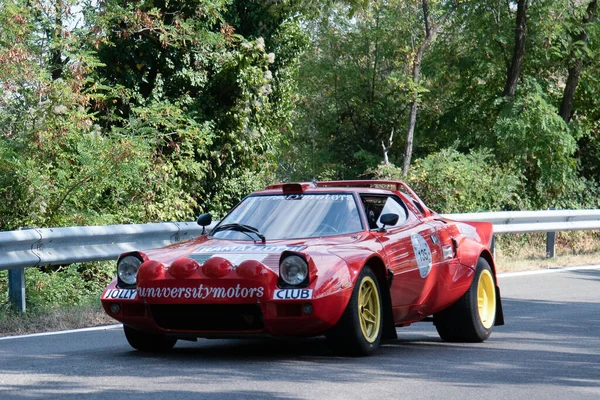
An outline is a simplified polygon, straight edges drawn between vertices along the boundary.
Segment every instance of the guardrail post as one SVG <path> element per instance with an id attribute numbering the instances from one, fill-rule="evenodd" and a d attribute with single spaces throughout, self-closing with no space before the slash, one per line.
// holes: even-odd
<path id="1" fill-rule="evenodd" d="M 546 243 L 546 258 L 555 258 L 556 256 L 556 232 L 547 232 Z"/>
<path id="2" fill-rule="evenodd" d="M 493 257 L 495 257 L 495 248 L 496 240 L 495 235 L 492 235 L 492 238 L 490 246 L 490 250 L 492 254 Z"/>
<path id="3" fill-rule="evenodd" d="M 556 256 L 556 251 L 555 247 L 556 243 L 556 232 L 547 232 L 546 241 L 546 258 L 555 258 Z M 556 208 L 552 207 L 551 207 L 547 209 L 550 210 L 556 210 Z"/>
<path id="4" fill-rule="evenodd" d="M 25 291 L 25 272 L 24 268 L 16 268 L 8 270 L 8 276 L 9 298 L 11 305 L 16 309 L 22 312 L 26 312 Z"/>

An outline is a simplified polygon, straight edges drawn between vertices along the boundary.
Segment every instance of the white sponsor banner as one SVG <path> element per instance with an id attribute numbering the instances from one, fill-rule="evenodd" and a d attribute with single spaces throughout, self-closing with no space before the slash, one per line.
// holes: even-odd
<path id="1" fill-rule="evenodd" d="M 258 298 L 263 297 L 265 290 L 263 286 L 255 287 L 243 287 L 239 284 L 234 287 L 214 287 L 201 284 L 197 287 L 165 287 L 153 288 L 139 287 L 138 290 L 140 297 L 145 298 L 184 299 L 235 299 Z"/>
<path id="2" fill-rule="evenodd" d="M 284 251 L 301 251 L 307 246 L 269 245 L 260 245 L 242 245 L 204 246 L 200 247 L 194 251 L 194 254 L 219 253 L 280 253 Z"/>
<path id="3" fill-rule="evenodd" d="M 137 290 L 133 289 L 109 289 L 104 292 L 102 299 L 110 299 L 129 300 L 133 300 L 137 299 Z"/>
<path id="4" fill-rule="evenodd" d="M 273 298 L 275 300 L 301 300 L 312 299 L 312 295 L 313 289 L 280 289 L 274 291 Z"/>
<path id="5" fill-rule="evenodd" d="M 290 194 L 285 196 L 285 200 L 290 200 L 322 202 L 326 203 L 339 202 L 353 202 L 353 198 L 351 194 Z M 261 202 L 278 202 L 282 201 L 281 195 L 275 195 L 273 196 L 257 196 L 253 198 L 254 202 L 260 203 Z"/>

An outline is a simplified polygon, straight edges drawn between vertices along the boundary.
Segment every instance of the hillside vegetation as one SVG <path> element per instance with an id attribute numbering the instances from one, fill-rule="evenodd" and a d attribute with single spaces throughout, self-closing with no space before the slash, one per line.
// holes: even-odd
<path id="1" fill-rule="evenodd" d="M 599 208 L 600 136 L 600 31 L 597 0 L 570 1 L 544 0 L 390 0 L 386 1 L 196 0 L 85 1 L 79 0 L 3 0 L 0 9 L 0 230 L 41 227 L 133 223 L 192 219 L 201 212 L 211 212 L 218 218 L 244 195 L 271 182 L 385 177 L 408 180 L 436 212 L 457 212 L 559 208 Z"/>

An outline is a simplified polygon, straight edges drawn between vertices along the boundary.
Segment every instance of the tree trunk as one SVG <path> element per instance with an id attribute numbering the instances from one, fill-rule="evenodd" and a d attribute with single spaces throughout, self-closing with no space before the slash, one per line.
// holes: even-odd
<path id="1" fill-rule="evenodd" d="M 510 67 L 507 73 L 507 79 L 503 94 L 510 97 L 514 96 L 519 78 L 521 73 L 522 65 L 525 53 L 525 45 L 527 29 L 527 20 L 526 13 L 528 4 L 528 0 L 519 0 L 518 3 L 515 32 L 515 40 L 513 56 Z"/>
<path id="2" fill-rule="evenodd" d="M 583 66 L 583 60 L 579 57 L 576 56 L 568 70 L 568 75 L 559 112 L 559 114 L 565 122 L 569 122 L 572 118 L 573 112 L 574 97 L 575 93 Z M 594 21 L 596 17 L 597 7 L 597 0 L 592 0 L 587 7 L 587 12 L 582 21 L 584 25 Z M 575 42 L 582 42 L 587 44 L 588 40 L 588 37 L 584 27 L 582 27 L 581 31 L 575 39 Z"/>
<path id="3" fill-rule="evenodd" d="M 381 143 L 383 150 L 384 161 L 384 165 L 389 165 L 389 159 L 388 154 L 393 144 L 394 128 L 392 128 L 391 133 L 389 140 L 388 146 L 387 147 L 382 139 Z"/>
<path id="4" fill-rule="evenodd" d="M 572 117 L 574 98 L 575 91 L 577 86 L 581 71 L 582 67 L 582 62 L 578 58 L 568 70 L 568 75 L 563 94 L 563 96 L 559 111 L 559 115 L 565 122 L 569 122 Z"/>
<path id="5" fill-rule="evenodd" d="M 414 98 L 410 110 L 408 128 L 406 138 L 406 145 L 403 163 L 403 177 L 407 176 L 412 156 L 414 132 L 416 124 L 418 104 L 418 95 L 416 87 L 418 86 L 420 79 L 420 73 L 421 63 L 425 48 L 425 42 L 419 49 L 413 63 L 413 80 L 415 88 Z"/>
<path id="6" fill-rule="evenodd" d="M 403 177 L 407 176 L 412 156 L 414 133 L 417 119 L 418 101 L 418 87 L 420 80 L 420 72 L 422 59 L 425 51 L 434 40 L 439 29 L 452 10 L 448 11 L 434 26 L 430 24 L 428 12 L 428 4 L 427 0 L 422 0 L 423 15 L 425 31 L 425 38 L 418 50 L 413 61 L 412 76 L 414 87 L 413 98 L 409 118 L 408 128 L 406 136 L 406 146 L 403 163 Z"/>
<path id="7" fill-rule="evenodd" d="M 52 80 L 56 80 L 61 78 L 64 66 L 64 63 L 62 59 L 62 52 L 60 47 L 56 47 L 55 49 L 51 51 L 51 57 L 50 64 Z M 58 0 L 55 4 L 55 24 L 54 31 L 50 34 L 51 38 L 57 41 L 57 42 L 61 40 L 63 25 L 62 17 L 63 9 L 63 4 L 62 0 Z"/>

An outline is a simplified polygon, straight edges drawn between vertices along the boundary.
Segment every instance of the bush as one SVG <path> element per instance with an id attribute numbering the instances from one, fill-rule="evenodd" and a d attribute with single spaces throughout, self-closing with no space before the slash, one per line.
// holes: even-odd
<path id="1" fill-rule="evenodd" d="M 26 296 L 26 306 L 28 311 L 37 312 L 44 310 L 87 305 L 97 303 L 103 290 L 113 277 L 115 272 L 114 262 L 75 264 L 60 267 L 30 268 L 25 270 Z M 4 295 L 0 303 L 5 311 L 10 308 L 8 301 L 8 271 L 0 271 L 0 290 Z"/>
<path id="2" fill-rule="evenodd" d="M 446 149 L 418 160 L 414 163 L 406 180 L 429 207 L 443 213 L 476 212 L 485 211 L 514 210 L 526 205 L 526 201 L 519 197 L 522 183 L 516 173 L 497 164 L 489 152 L 485 151 L 474 151 L 469 154 L 464 154 L 452 149 Z M 402 170 L 392 165 L 381 165 L 374 172 L 375 176 L 381 179 L 402 179 Z"/>

